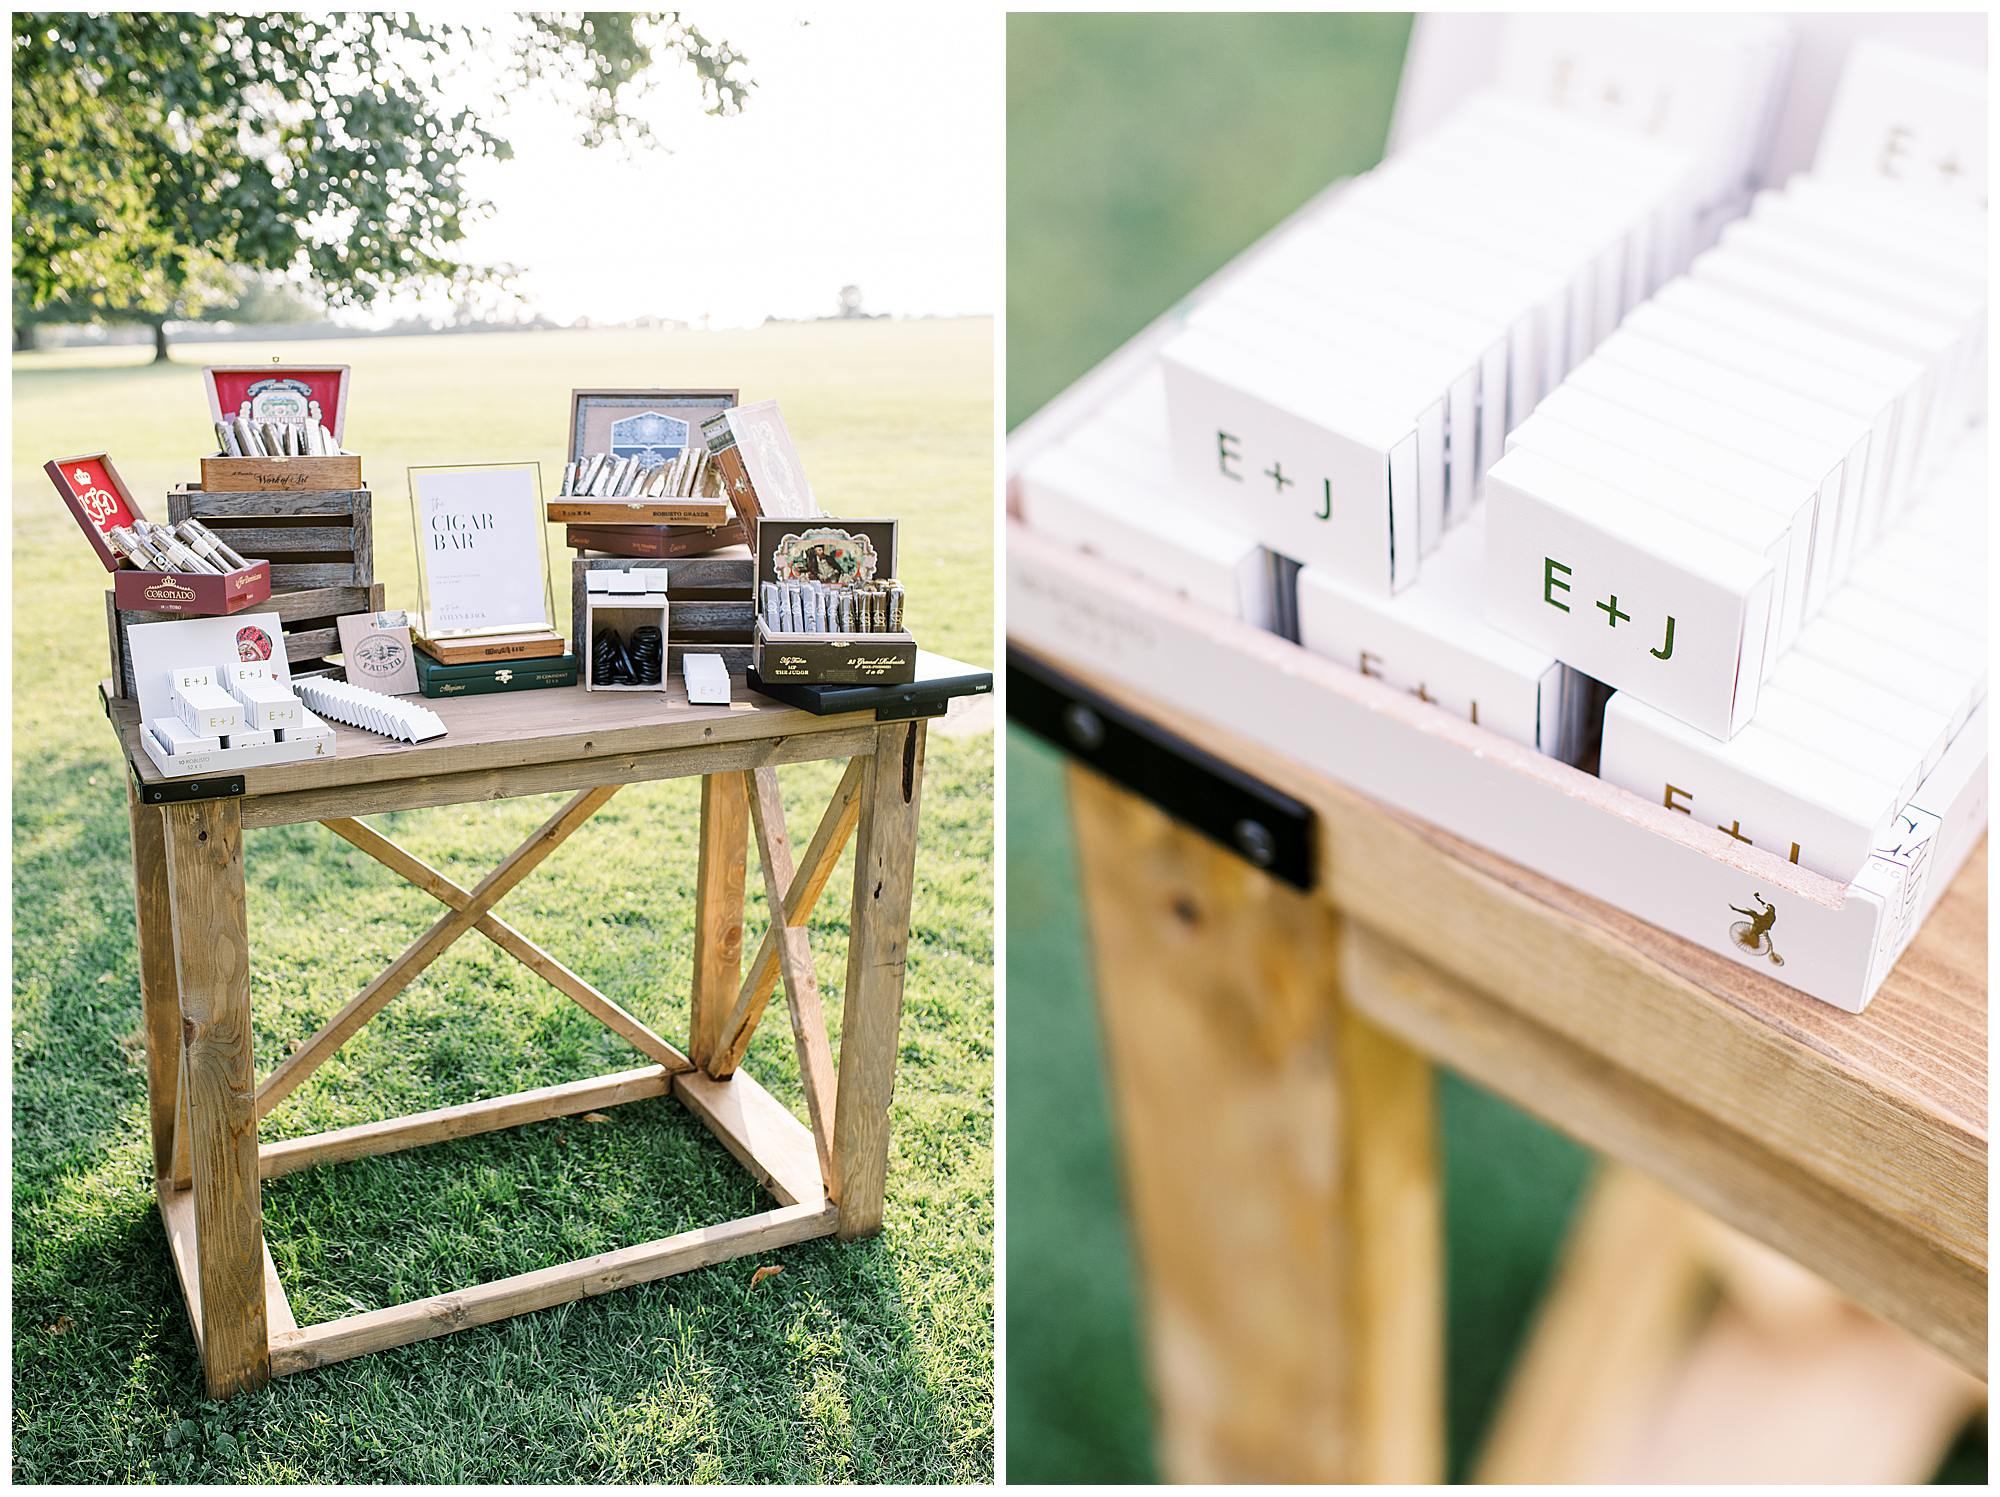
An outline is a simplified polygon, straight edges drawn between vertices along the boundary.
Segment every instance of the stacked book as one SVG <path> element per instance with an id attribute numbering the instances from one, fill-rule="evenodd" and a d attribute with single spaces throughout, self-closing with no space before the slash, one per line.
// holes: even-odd
<path id="1" fill-rule="evenodd" d="M 561 635 L 552 630 L 435 639 L 422 634 L 420 625 L 411 630 L 421 694 L 434 698 L 572 686 L 578 682 L 578 662 Z"/>

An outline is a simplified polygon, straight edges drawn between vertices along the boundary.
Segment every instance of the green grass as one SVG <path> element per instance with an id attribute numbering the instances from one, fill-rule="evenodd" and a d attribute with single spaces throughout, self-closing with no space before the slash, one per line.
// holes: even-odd
<path id="1" fill-rule="evenodd" d="M 1009 17 L 1008 425 L 1018 424 L 1332 179 L 1370 167 L 1380 157 L 1408 30 L 1407 17 L 1376 15 L 1042 15 Z M 1138 1293 L 1103 1082 L 1085 931 L 1080 918 L 1059 757 L 1022 731 L 1008 731 L 1008 1477 L 1018 1483 L 1156 1480 L 1138 1334 Z M 1450 1475 L 1462 1479 L 1547 1278 L 1591 1158 L 1573 1142 L 1449 1074 L 1439 1094 L 1447 1239 L 1447 1431 Z M 1939 1480 L 1984 1481 L 1983 1432 L 1962 1439 Z"/>
<path id="2" fill-rule="evenodd" d="M 43 458 L 108 446 L 151 514 L 204 450 L 200 362 L 244 359 L 243 346 L 180 349 L 172 368 L 133 366 L 131 349 L 15 359 L 14 1474 L 19 1481 L 983 1481 L 992 1477 L 992 735 L 931 739 L 884 1235 L 859 1245 L 808 1244 L 281 1380 L 265 1393 L 209 1404 L 151 1196 L 125 795 L 93 685 L 106 670 L 101 575 L 38 467 Z M 725 334 L 565 333 L 347 341 L 282 347 L 286 360 L 340 359 L 356 369 L 350 439 L 377 491 L 377 565 L 394 605 L 414 602 L 404 466 L 485 458 L 559 460 L 571 387 L 717 382 L 780 398 L 823 506 L 838 513 L 902 516 L 925 644 L 978 663 L 991 662 L 991 323 L 967 322 L 779 327 Z M 716 1143 L 676 1105 L 656 1102 L 287 1177 L 265 1187 L 266 1234 L 300 1320 L 322 1320 L 746 1214 L 768 1204 Z M 466 937 L 272 1115 L 270 1136 L 296 1134 L 628 1067 L 635 1054 L 485 941 Z M 697 782 L 630 786 L 503 904 L 507 917 L 670 1036 L 686 1033 Z M 260 1075 L 432 921 L 437 908 L 346 844 L 312 826 L 253 831 L 247 854 Z M 477 879 L 559 802 L 538 798 L 381 817 L 383 828 L 464 884 Z M 751 1047 L 746 1068 L 802 1114 L 788 1025 L 773 1012 Z M 812 925 L 835 1047 L 846 932 L 845 898 L 828 898 Z M 786 770 L 787 814 L 801 837 L 832 788 L 838 765 Z M 754 876 L 749 929 L 766 914 Z M 750 1289 L 760 1263 L 784 1271 Z"/>

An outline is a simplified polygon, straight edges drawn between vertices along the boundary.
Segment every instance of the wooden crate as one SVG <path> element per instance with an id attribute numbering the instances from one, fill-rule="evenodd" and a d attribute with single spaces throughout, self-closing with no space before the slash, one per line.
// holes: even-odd
<path id="1" fill-rule="evenodd" d="M 336 619 L 343 615 L 381 610 L 384 605 L 384 586 L 378 583 L 367 586 L 318 587 L 274 594 L 254 611 L 278 613 L 290 668 L 295 673 L 321 668 L 327 656 L 340 650 Z M 136 696 L 124 632 L 132 625 L 181 619 L 183 615 L 117 609 L 113 592 L 105 593 L 114 693 L 123 699 Z"/>
<path id="2" fill-rule="evenodd" d="M 673 673 L 686 652 L 721 654 L 730 671 L 740 673 L 749 667 L 754 639 L 753 562 L 746 550 L 736 554 L 683 558 L 644 559 L 580 555 L 572 560 L 571 608 L 573 648 L 582 649 L 588 638 L 584 575 L 589 570 L 661 569 L 669 572 L 668 672 Z"/>
<path id="3" fill-rule="evenodd" d="M 210 491 L 199 485 L 182 485 L 169 492 L 169 521 L 177 526 L 185 518 L 197 519 L 245 557 L 270 560 L 273 593 L 312 589 L 368 587 L 373 584 L 371 493 L 366 489 L 242 493 Z"/>

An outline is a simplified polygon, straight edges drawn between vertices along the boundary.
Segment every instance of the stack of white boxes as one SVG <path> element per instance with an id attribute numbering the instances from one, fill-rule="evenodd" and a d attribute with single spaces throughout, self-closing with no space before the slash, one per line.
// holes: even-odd
<path id="1" fill-rule="evenodd" d="M 170 673 L 168 701 L 174 715 L 159 715 L 145 723 L 149 749 L 170 773 L 201 773 L 217 762 L 209 757 L 231 751 L 280 749 L 268 757 L 273 762 L 299 757 L 303 750 L 318 755 L 332 753 L 332 728 L 308 711 L 268 663 L 230 660 L 217 667 L 184 664 Z M 234 753 L 217 767 L 241 768 L 263 761 L 258 755 Z"/>

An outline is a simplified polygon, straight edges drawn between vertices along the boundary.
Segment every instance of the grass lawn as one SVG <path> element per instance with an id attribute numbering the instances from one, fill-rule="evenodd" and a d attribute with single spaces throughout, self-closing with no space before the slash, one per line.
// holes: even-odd
<path id="1" fill-rule="evenodd" d="M 209 1404 L 151 1194 L 125 793 L 93 686 L 106 671 L 101 574 L 38 466 L 48 457 L 109 447 L 148 512 L 163 519 L 167 487 L 195 477 L 208 432 L 198 365 L 254 360 L 258 348 L 182 346 L 170 368 L 135 364 L 136 349 L 17 356 L 14 365 L 14 1476 L 18 1481 L 984 1481 L 992 1475 L 992 735 L 931 738 L 884 1235 L 850 1247 L 819 1241 L 281 1380 L 265 1393 Z M 823 507 L 840 514 L 902 516 L 918 633 L 930 648 L 991 663 L 991 322 L 790 326 L 716 334 L 609 332 L 372 339 L 278 346 L 282 358 L 353 364 L 355 408 L 346 433 L 376 490 L 377 569 L 393 606 L 415 605 L 405 467 L 416 463 L 528 459 L 559 469 L 571 387 L 725 384 L 780 399 Z M 328 1319 L 745 1214 L 768 1203 L 698 1123 L 666 1100 L 284 1177 L 264 1187 L 266 1233 L 300 1322 Z M 633 1053 L 487 942 L 462 940 L 272 1115 L 267 1137 L 303 1133 L 638 1065 Z M 501 906 L 508 918 L 671 1037 L 686 1035 L 697 781 L 630 786 Z M 247 839 L 259 1074 L 265 1072 L 435 918 L 436 907 L 332 835 L 308 826 L 254 831 Z M 462 883 L 476 880 L 561 801 L 547 796 L 386 816 L 378 824 Z M 770 1014 L 745 1067 L 803 1116 L 788 1024 Z M 812 923 L 836 1050 L 847 901 L 829 897 Z M 798 839 L 831 791 L 838 765 L 786 769 L 787 811 Z M 567 557 L 556 534 L 558 618 L 567 619 Z M 766 914 L 754 873 L 750 931 Z M 750 1288 L 760 1263 L 784 1270 Z"/>
<path id="2" fill-rule="evenodd" d="M 1135 15 L 1017 14 L 1008 19 L 1008 424 L 1020 423 L 1329 182 L 1374 165 L 1384 145 L 1410 18 L 1381 14 Z M 1138 1339 L 1137 1290 L 1104 1084 L 1085 929 L 1081 926 L 1059 755 L 1017 729 L 1007 732 L 1009 885 L 1008 1479 L 1020 1482 L 1125 1482 L 1157 1479 Z M 1447 1248 L 1447 1438 L 1451 1478 L 1463 1479 L 1544 1286 L 1591 1159 L 1584 1149 L 1492 1096 L 1446 1074 L 1439 1090 Z M 1939 1481 L 1984 1481 L 1984 1430 L 1961 1439 Z"/>

